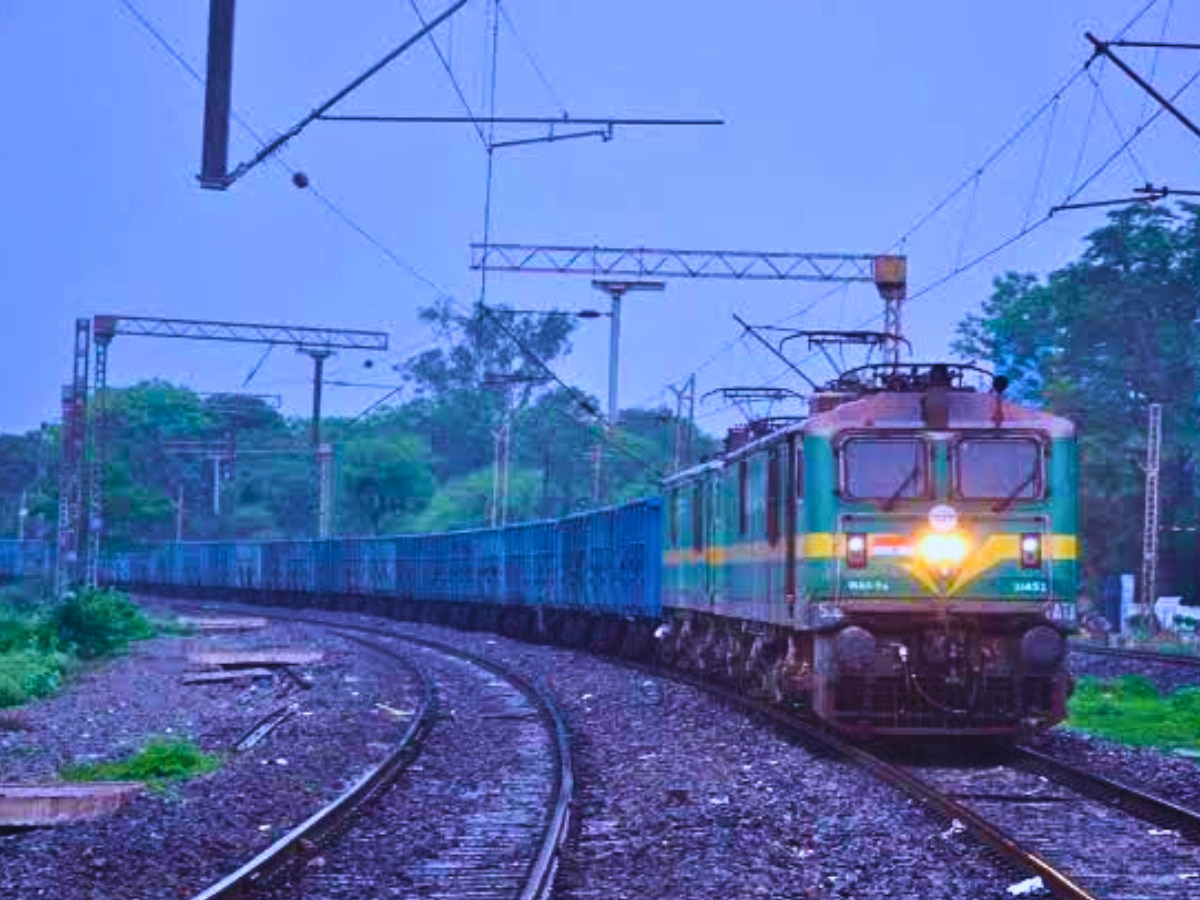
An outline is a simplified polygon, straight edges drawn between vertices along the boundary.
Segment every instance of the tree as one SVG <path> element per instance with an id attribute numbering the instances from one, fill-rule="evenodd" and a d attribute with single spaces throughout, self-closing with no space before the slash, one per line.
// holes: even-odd
<path id="1" fill-rule="evenodd" d="M 373 535 L 399 531 L 401 522 L 424 509 L 433 495 L 435 487 L 431 459 L 427 444 L 413 435 L 391 438 L 369 434 L 344 442 L 340 462 L 340 532 Z"/>
<path id="2" fill-rule="evenodd" d="M 1197 320 L 1200 309 L 1200 207 L 1184 206 L 1181 213 L 1141 205 L 1110 213 L 1107 224 L 1088 235 L 1082 257 L 1043 279 L 1010 273 L 998 279 L 980 314 L 968 316 L 960 325 L 955 349 L 964 355 L 987 359 L 1012 379 L 1015 398 L 1040 404 L 1076 422 L 1080 433 L 1086 571 L 1092 576 L 1119 571 L 1135 571 L 1140 559 L 1145 437 L 1148 404 L 1163 403 L 1162 501 L 1163 525 L 1192 525 L 1195 521 L 1194 480 L 1197 440 Z M 1195 580 L 1177 566 L 1164 582 L 1180 587 Z"/>

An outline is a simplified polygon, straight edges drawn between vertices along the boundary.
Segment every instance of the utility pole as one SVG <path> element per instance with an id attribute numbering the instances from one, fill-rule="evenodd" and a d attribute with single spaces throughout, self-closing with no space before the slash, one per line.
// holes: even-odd
<path id="1" fill-rule="evenodd" d="M 690 465 L 691 455 L 691 443 L 693 430 L 695 395 L 695 374 L 693 374 L 679 387 L 670 384 L 668 387 L 676 397 L 674 448 L 674 470 L 678 471 Z M 685 401 L 688 405 L 688 413 L 686 423 L 683 417 L 683 408 Z"/>
<path id="2" fill-rule="evenodd" d="M 316 468 L 314 483 L 316 487 L 315 508 L 315 529 L 318 539 L 329 537 L 331 517 L 331 483 L 332 447 L 321 442 L 321 411 L 323 387 L 323 371 L 325 362 L 335 351 L 326 348 L 301 347 L 297 348 L 297 352 L 307 355 L 313 360 L 313 398 L 311 428 L 311 436 L 313 452 L 312 463 Z"/>
<path id="3" fill-rule="evenodd" d="M 1141 583 L 1141 598 L 1142 614 L 1148 617 L 1147 622 L 1152 631 L 1157 631 L 1157 621 L 1154 610 L 1156 589 L 1159 518 L 1159 478 L 1161 435 L 1161 403 L 1151 403 L 1149 409 L 1145 495 L 1145 510 Z"/>
<path id="4" fill-rule="evenodd" d="M 84 545 L 85 524 L 83 514 L 87 436 L 88 376 L 91 340 L 91 324 L 87 318 L 77 318 L 74 329 L 73 380 L 62 391 L 62 422 L 60 432 L 59 501 L 57 538 L 58 552 L 55 580 L 55 596 L 60 596 L 79 580 L 79 554 Z"/>
<path id="5" fill-rule="evenodd" d="M 345 329 L 115 315 L 105 314 L 94 316 L 92 325 L 96 346 L 96 396 L 103 399 L 106 388 L 107 355 L 110 343 L 118 335 L 293 346 L 313 360 L 312 470 L 314 474 L 312 492 L 315 498 L 312 526 L 318 538 L 328 536 L 332 513 L 329 507 L 332 495 L 332 449 L 321 443 L 320 419 L 324 361 L 337 349 L 384 351 L 388 350 L 388 335 L 382 332 Z M 94 434 L 94 469 L 104 457 L 104 431 L 98 422 Z M 91 499 L 94 517 L 98 517 L 102 505 L 101 484 L 93 471 Z M 98 557 L 99 550 L 98 537 L 91 544 L 89 557 Z"/>
<path id="6" fill-rule="evenodd" d="M 176 504 L 176 522 L 175 537 L 176 543 L 182 542 L 183 519 L 184 501 L 184 488 L 181 480 L 178 490 Z"/>
<path id="7" fill-rule="evenodd" d="M 608 294 L 611 302 L 610 313 L 610 336 L 608 386 L 608 414 L 604 430 L 609 436 L 619 423 L 619 403 L 618 399 L 620 320 L 621 302 L 626 293 L 633 291 L 665 291 L 665 283 L 661 281 L 632 280 L 626 281 L 593 279 L 591 286 Z M 603 454 L 598 441 L 593 457 L 593 499 L 598 504 L 605 493 L 601 471 Z"/>
<path id="8" fill-rule="evenodd" d="M 492 528 L 506 526 L 510 493 L 511 449 L 513 438 L 514 412 L 510 392 L 514 385 L 543 383 L 548 379 L 543 376 L 530 376 L 517 373 L 484 373 L 483 387 L 501 392 L 503 406 L 500 423 L 493 433 L 495 442 L 494 449 L 492 505 L 489 521 Z"/>

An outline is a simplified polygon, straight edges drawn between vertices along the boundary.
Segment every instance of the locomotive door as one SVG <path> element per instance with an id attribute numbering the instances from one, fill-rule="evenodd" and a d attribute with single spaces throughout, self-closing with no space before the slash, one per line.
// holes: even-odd
<path id="1" fill-rule="evenodd" d="M 798 531 L 798 510 L 803 488 L 803 461 L 800 450 L 802 436 L 793 433 L 787 439 L 787 474 L 784 487 L 784 538 L 785 544 L 784 599 L 791 615 L 797 599 L 797 543 L 800 539 Z"/>
<path id="2" fill-rule="evenodd" d="M 714 553 L 720 546 L 719 540 L 720 528 L 719 518 L 721 514 L 719 483 L 718 478 L 712 478 L 708 483 L 705 500 L 706 504 L 705 527 L 706 534 L 705 539 L 704 584 L 705 597 L 711 605 L 719 600 L 721 573 L 727 569 L 720 559 L 714 558 Z"/>
<path id="3" fill-rule="evenodd" d="M 694 575 L 693 588 L 697 603 L 712 603 L 715 599 L 715 573 L 711 558 L 712 548 L 716 546 L 715 521 L 715 500 L 713 486 L 702 481 L 698 481 L 693 488 L 692 499 L 692 530 L 694 565 L 693 571 Z"/>

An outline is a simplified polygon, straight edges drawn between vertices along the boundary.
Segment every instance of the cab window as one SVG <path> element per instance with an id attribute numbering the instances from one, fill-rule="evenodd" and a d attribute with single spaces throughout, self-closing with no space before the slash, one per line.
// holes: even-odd
<path id="1" fill-rule="evenodd" d="M 852 438 L 843 445 L 842 487 L 847 498 L 890 501 L 927 496 L 928 464 L 924 442 L 915 438 Z"/>
<path id="2" fill-rule="evenodd" d="M 1042 495 L 1042 471 L 1040 445 L 1033 439 L 969 438 L 958 443 L 956 455 L 957 488 L 959 496 L 965 499 L 1035 499 Z"/>

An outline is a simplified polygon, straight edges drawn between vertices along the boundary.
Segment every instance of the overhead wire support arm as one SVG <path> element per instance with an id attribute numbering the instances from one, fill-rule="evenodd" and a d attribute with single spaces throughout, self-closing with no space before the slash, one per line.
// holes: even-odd
<path id="1" fill-rule="evenodd" d="M 334 106 L 401 55 L 423 39 L 437 27 L 457 12 L 466 4 L 468 0 L 459 0 L 440 14 L 359 76 L 314 109 L 306 116 L 285 132 L 268 143 L 248 162 L 241 163 L 223 179 L 214 182 L 202 180 L 202 186 L 219 189 L 224 189 L 262 162 L 273 155 L 312 123 L 320 119 Z"/>
<path id="2" fill-rule="evenodd" d="M 756 331 L 755 327 L 750 325 L 735 313 L 732 317 L 752 336 L 790 369 L 804 380 L 814 391 L 819 389 L 819 385 L 782 353 Z"/>
<path id="3" fill-rule="evenodd" d="M 1200 138 L 1200 128 L 1178 109 L 1171 102 L 1116 55 L 1112 51 L 1113 42 L 1102 42 L 1089 32 L 1084 34 L 1094 48 L 1093 60 L 1099 56 L 1105 56 L 1124 73 L 1194 134 Z"/>
<path id="4" fill-rule="evenodd" d="M 1062 204 L 1051 208 L 1049 215 L 1053 216 L 1056 212 L 1092 208 L 1123 205 L 1135 203 L 1151 203 L 1163 200 L 1170 196 L 1196 197 L 1200 195 L 1200 190 L 1175 189 L 1164 186 L 1156 186 L 1149 183 L 1142 187 L 1134 188 L 1134 192 L 1137 196 L 1114 199 Z"/>
<path id="5" fill-rule="evenodd" d="M 663 126 L 719 126 L 725 124 L 724 120 L 718 119 L 632 118 L 608 117 L 582 117 L 568 116 L 556 117 L 534 116 L 408 116 L 373 115 L 319 115 L 321 121 L 334 122 L 389 124 L 473 124 L 480 125 L 503 124 L 526 124 L 612 126 L 658 127 Z"/>
<path id="6" fill-rule="evenodd" d="M 1104 42 L 1109 46 L 1133 48 L 1170 49 L 1196 50 L 1200 50 L 1200 43 L 1187 43 L 1144 41 L 1112 40 L 1114 41 Z"/>

